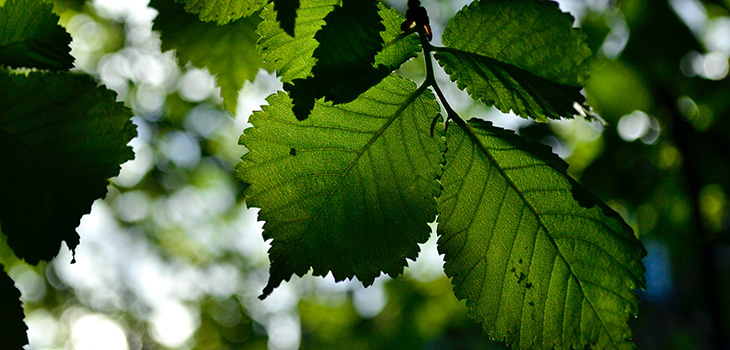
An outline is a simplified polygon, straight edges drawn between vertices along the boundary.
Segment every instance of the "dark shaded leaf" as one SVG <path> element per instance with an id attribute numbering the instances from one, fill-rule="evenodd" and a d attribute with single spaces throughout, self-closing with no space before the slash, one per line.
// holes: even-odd
<path id="1" fill-rule="evenodd" d="M 379 32 L 386 30 L 380 19 L 376 2 L 361 0 L 344 0 L 341 6 L 338 6 L 324 18 L 326 25 L 314 35 L 319 44 L 312 55 L 317 61 L 312 70 L 313 76 L 304 80 L 298 79 L 285 86 L 285 90 L 289 91 L 294 103 L 294 112 L 299 120 L 307 119 L 315 100 L 322 97 L 335 103 L 342 103 L 351 101 L 389 74 L 391 70 L 386 66 L 374 67 L 375 56 L 384 44 Z"/>
<path id="2" fill-rule="evenodd" d="M 73 58 L 70 54 L 70 47 L 71 37 L 62 27 L 57 24 L 59 17 L 52 12 L 53 5 L 42 1 L 32 0 L 8 0 L 0 10 L 0 65 L 17 68 L 23 67 L 54 70 L 67 70 L 73 67 Z"/>
<path id="3" fill-rule="evenodd" d="M 300 6 L 300 0 L 274 0 L 274 8 L 276 12 L 276 18 L 279 23 L 282 30 L 291 36 L 295 36 L 295 27 L 297 12 Z"/>
<path id="4" fill-rule="evenodd" d="M 401 41 L 399 27 L 394 25 L 390 19 L 395 17 L 392 11 L 374 1 L 346 0 L 342 5 L 329 13 L 325 19 L 326 24 L 314 37 L 319 43 L 312 56 L 317 60 L 312 70 L 312 76 L 305 79 L 297 79 L 284 86 L 289 91 L 294 103 L 294 112 L 299 120 L 306 119 L 316 99 L 324 97 L 328 101 L 338 104 L 352 101 L 363 92 L 376 84 L 404 62 L 414 56 L 418 47 L 414 42 Z M 388 64 L 381 64 L 376 57 L 384 48 L 384 43 L 396 50 L 400 49 L 398 53 L 391 51 Z"/>
<path id="5" fill-rule="evenodd" d="M 34 72 L 26 76 L 0 73 L 0 162 L 4 165 L 0 176 L 0 223 L 9 243 L 18 256 L 35 265 L 40 260 L 50 260 L 57 254 L 62 240 L 73 250 L 80 240 L 75 230 L 82 215 L 89 212 L 92 202 L 106 193 L 107 179 L 117 174 L 121 163 L 134 157 L 131 148 L 125 145 L 135 136 L 130 110 L 116 102 L 114 93 L 99 87 L 89 76 Z"/>
<path id="6" fill-rule="evenodd" d="M 315 51 L 320 45 L 315 36 L 325 23 L 325 18 L 339 2 L 338 0 L 314 0 L 303 3 L 298 12 L 296 29 L 297 33 L 295 37 L 289 36 L 278 26 L 272 6 L 267 6 L 262 13 L 263 21 L 258 28 L 261 39 L 258 44 L 258 49 L 265 61 L 276 69 L 283 83 L 291 83 L 295 80 L 303 80 L 313 76 L 313 70 L 318 61 L 315 57 Z M 395 69 L 409 59 L 416 56 L 420 49 L 417 37 L 413 35 L 405 37 L 401 37 L 400 25 L 404 19 L 395 9 L 379 4 L 379 15 L 385 28 L 380 34 L 382 45 L 381 51 L 377 52 L 374 63 L 375 67 L 386 66 L 391 70 Z M 354 50 L 348 42 L 339 42 L 348 50 Z M 333 47 L 327 50 L 338 50 Z M 369 40 L 378 40 L 371 37 Z"/>
<path id="7" fill-rule="evenodd" d="M 0 338 L 0 348 L 10 350 L 16 349 L 18 350 L 22 349 L 24 345 L 28 344 L 27 331 L 27 327 L 24 322 L 24 313 L 20 299 L 20 291 L 16 288 L 13 280 L 5 273 L 4 266 L 0 263 L 0 310 L 2 310 L 2 317 L 0 317 L 0 329 L 3 332 Z"/>

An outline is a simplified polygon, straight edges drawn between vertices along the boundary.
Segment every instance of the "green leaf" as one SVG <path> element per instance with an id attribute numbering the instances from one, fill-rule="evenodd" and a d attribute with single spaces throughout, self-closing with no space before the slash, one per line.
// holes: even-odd
<path id="1" fill-rule="evenodd" d="M 206 68 L 216 76 L 216 82 L 221 89 L 224 105 L 231 113 L 235 113 L 238 94 L 246 81 L 253 81 L 260 68 L 264 67 L 263 60 L 259 54 L 255 51 L 256 43 L 259 38 L 255 31 L 261 20 L 256 14 L 220 26 L 212 23 L 203 23 L 194 16 L 183 11 L 180 5 L 176 4 L 169 0 L 152 0 L 149 4 L 160 12 L 152 28 L 161 32 L 162 50 L 176 50 L 176 54 L 181 63 L 190 61 L 195 67 Z"/>
<path id="2" fill-rule="evenodd" d="M 0 309 L 4 313 L 0 319 L 0 325 L 3 335 L 0 339 L 0 348 L 5 349 L 22 349 L 24 345 L 28 344 L 27 332 L 27 327 L 24 322 L 24 313 L 20 299 L 20 292 L 15 286 L 14 282 L 5 272 L 4 266 L 0 263 Z"/>
<path id="3" fill-rule="evenodd" d="M 34 0 L 8 0 L 0 10 L 0 65 L 18 68 L 24 67 L 54 70 L 67 70 L 73 67 L 73 58 L 70 54 L 70 47 L 71 37 L 62 27 L 57 24 L 59 17 L 52 12 L 53 5 L 42 1 Z"/>
<path id="4" fill-rule="evenodd" d="M 416 90 L 413 82 L 391 75 L 352 102 L 335 106 L 318 100 L 309 119 L 299 122 L 294 115 L 290 98 L 283 91 L 271 96 L 261 112 L 254 113 L 249 121 L 255 126 L 245 131 L 240 141 L 249 150 L 237 168 L 238 178 L 251 185 L 247 193 L 249 206 L 262 208 L 258 219 L 265 221 L 264 234 L 266 240 L 272 238 L 270 278 L 262 296 L 266 296 L 283 281 L 295 274 L 301 276 L 313 267 L 314 274 L 323 276 L 331 272 L 338 281 L 355 276 L 365 285 L 370 285 L 381 272 L 394 276 L 402 272 L 407 257 L 414 260 L 419 250 L 418 244 L 427 241 L 430 230 L 426 224 L 436 216 L 435 196 L 439 191 L 438 178 L 444 142 L 440 137 L 430 137 L 430 121 L 440 112 L 433 96 L 423 88 Z"/>
<path id="5" fill-rule="evenodd" d="M 115 101 L 115 94 L 100 87 L 88 76 L 33 72 L 26 76 L 2 72 L 0 76 L 0 161 L 3 165 L 0 180 L 0 222 L 10 245 L 17 255 L 33 265 L 40 260 L 50 260 L 57 254 L 62 240 L 72 249 L 80 242 L 75 230 L 82 215 L 89 212 L 92 202 L 106 193 L 107 179 L 117 174 L 121 163 L 134 157 L 131 148 L 125 145 L 135 136 L 130 111 Z"/>
<path id="6" fill-rule="evenodd" d="M 549 118 L 571 117 L 577 113 L 574 103 L 582 104 L 586 100 L 580 93 L 581 85 L 588 75 L 587 59 L 591 54 L 583 35 L 579 30 L 572 28 L 573 17 L 559 10 L 557 3 L 539 0 L 515 0 L 511 1 L 479 0 L 461 10 L 447 25 L 442 38 L 445 48 L 439 48 L 436 57 L 445 70 L 461 89 L 465 89 L 474 98 L 488 105 L 494 105 L 503 112 L 513 111 L 519 115 L 545 121 Z"/>
<path id="7" fill-rule="evenodd" d="M 315 100 L 322 97 L 337 104 L 351 101 L 385 77 L 392 71 L 389 67 L 383 66 L 375 68 L 374 63 L 375 57 L 384 45 L 380 32 L 386 30 L 378 13 L 377 3 L 373 1 L 355 0 L 343 0 L 342 6 L 338 6 L 324 18 L 326 25 L 314 35 L 319 44 L 312 55 L 317 61 L 312 70 L 313 76 L 303 79 L 295 79 L 292 83 L 284 86 L 285 90 L 289 91 L 294 103 L 294 113 L 300 121 L 306 119 L 314 105 Z"/>
<path id="8" fill-rule="evenodd" d="M 567 165 L 544 146 L 530 143 L 509 132 L 482 121 L 471 121 L 466 127 L 469 133 L 455 126 L 448 129 L 446 163 L 442 179 L 443 191 L 439 200 L 439 251 L 445 255 L 445 272 L 452 280 L 456 297 L 466 300 L 471 316 L 481 322 L 491 337 L 506 341 L 517 349 L 582 349 L 590 346 L 597 349 L 621 349 L 632 348 L 630 327 L 626 324 L 630 314 L 637 315 L 638 299 L 634 289 L 644 287 L 642 258 L 646 253 L 630 229 L 615 212 L 589 194 L 566 174 Z"/>
<path id="9" fill-rule="evenodd" d="M 417 54 L 419 47 L 414 35 L 402 41 L 400 26 L 403 19 L 395 10 L 375 1 L 345 0 L 324 18 L 326 24 L 316 33 L 314 39 L 319 43 L 312 56 L 316 62 L 313 66 L 308 77 L 295 79 L 284 86 L 294 101 L 294 112 L 299 120 L 307 119 L 316 99 L 324 97 L 328 101 L 332 101 L 336 104 L 350 102 L 362 93 L 379 82 L 400 65 Z"/>
<path id="10" fill-rule="evenodd" d="M 295 26 L 297 14 L 297 10 L 300 5 L 300 0 L 274 0 L 274 8 L 276 12 L 277 16 L 276 16 L 282 30 L 291 36 L 295 36 Z"/>
<path id="11" fill-rule="evenodd" d="M 302 79 L 311 75 L 311 71 L 317 61 L 313 56 L 315 50 L 319 44 L 314 37 L 325 23 L 324 18 L 333 10 L 335 5 L 339 4 L 341 0 L 311 0 L 303 2 L 297 11 L 295 31 L 295 35 L 290 37 L 279 25 L 276 18 L 276 13 L 271 4 L 266 6 L 262 12 L 261 16 L 263 20 L 259 26 L 257 31 L 261 38 L 258 43 L 257 47 L 264 60 L 275 68 L 283 83 L 288 83 L 295 79 Z"/>
<path id="12" fill-rule="evenodd" d="M 203 21 L 208 22 L 215 21 L 217 24 L 222 25 L 240 18 L 250 16 L 263 8 L 267 1 L 265 0 L 175 0 L 176 2 L 184 4 L 184 10 L 192 14 L 196 14 Z"/>
<path id="13" fill-rule="evenodd" d="M 295 37 L 288 36 L 278 25 L 271 5 L 267 6 L 262 13 L 263 20 L 257 29 L 261 37 L 258 43 L 258 49 L 265 61 L 275 68 L 283 83 L 290 83 L 296 79 L 304 79 L 313 76 L 313 70 L 317 62 L 315 51 L 320 45 L 315 36 L 325 23 L 325 17 L 341 2 L 337 0 L 312 0 L 303 3 L 298 12 Z M 377 53 L 374 64 L 378 66 L 383 65 L 392 70 L 397 68 L 407 60 L 416 56 L 420 48 L 417 37 L 413 35 L 404 38 L 400 36 L 400 24 L 404 19 L 395 9 L 387 7 L 379 3 L 379 14 L 385 27 L 380 33 L 384 45 L 381 51 Z M 348 43 L 339 42 L 345 47 L 350 47 Z"/>

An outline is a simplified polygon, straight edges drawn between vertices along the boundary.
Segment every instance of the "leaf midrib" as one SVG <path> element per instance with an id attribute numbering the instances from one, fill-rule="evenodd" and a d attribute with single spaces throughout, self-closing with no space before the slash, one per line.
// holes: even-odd
<path id="1" fill-rule="evenodd" d="M 296 253 L 303 242 L 310 232 L 313 224 L 324 210 L 327 206 L 335 194 L 341 186 L 343 181 L 346 176 L 358 162 L 362 156 L 379 138 L 406 109 L 428 88 L 428 84 L 422 84 L 418 89 L 409 96 L 407 100 L 403 102 L 399 108 L 373 135 L 370 139 L 357 153 L 354 158 L 343 172 L 338 182 L 329 193 L 317 211 L 312 217 L 307 226 L 303 231 L 301 236 L 296 242 L 291 252 L 282 265 L 288 265 L 291 260 Z"/>
<path id="2" fill-rule="evenodd" d="M 574 272 L 572 267 L 562 253 L 554 239 L 549 233 L 547 226 L 543 223 L 537 211 L 527 199 L 523 195 L 514 182 L 505 172 L 499 164 L 486 146 L 477 136 L 469 125 L 464 123 L 465 127 L 461 127 L 469 137 L 477 146 L 480 151 L 486 156 L 489 161 L 497 170 L 507 183 L 516 193 L 525 206 L 532 212 L 539 226 L 553 246 L 558 256 L 562 259 L 569 271 L 571 277 L 576 283 L 583 297 L 588 303 L 598 319 L 601 323 L 602 327 L 611 340 L 611 342 L 616 349 L 620 348 L 600 314 L 584 290 L 581 281 Z"/>

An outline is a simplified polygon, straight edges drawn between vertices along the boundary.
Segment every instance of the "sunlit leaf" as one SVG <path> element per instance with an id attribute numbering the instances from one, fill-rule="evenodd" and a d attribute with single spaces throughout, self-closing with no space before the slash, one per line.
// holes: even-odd
<path id="1" fill-rule="evenodd" d="M 190 61 L 194 66 L 207 69 L 216 76 L 216 82 L 221 89 L 224 105 L 231 113 L 235 113 L 237 102 L 238 93 L 246 81 L 253 81 L 260 68 L 264 67 L 262 58 L 256 51 L 256 43 L 259 38 L 255 31 L 261 20 L 257 14 L 222 25 L 201 22 L 194 16 L 183 11 L 181 6 L 167 0 L 152 0 L 149 4 L 160 12 L 154 23 L 153 29 L 161 31 L 162 50 L 175 50 L 178 58 L 182 64 Z"/>
<path id="2" fill-rule="evenodd" d="M 236 20 L 240 18 L 250 16 L 261 9 L 266 4 L 266 0 L 175 0 L 176 2 L 184 4 L 185 11 L 198 15 L 201 21 L 209 22 L 213 21 L 220 25 Z"/>
<path id="3" fill-rule="evenodd" d="M 295 36 L 293 37 L 282 30 L 277 21 L 276 14 L 271 4 L 267 5 L 262 12 L 261 16 L 263 20 L 257 31 L 261 38 L 258 43 L 258 50 L 266 62 L 275 68 L 283 83 L 288 83 L 295 79 L 302 79 L 311 75 L 311 71 L 317 61 L 313 56 L 315 50 L 319 44 L 314 37 L 325 23 L 324 18 L 333 10 L 335 5 L 339 4 L 340 0 L 310 0 L 303 3 L 297 11 Z"/>
<path id="4" fill-rule="evenodd" d="M 42 1 L 34 0 L 8 0 L 0 10 L 0 65 L 17 68 L 24 67 L 55 70 L 67 70 L 73 67 L 73 58 L 70 54 L 70 47 L 71 37 L 62 27 L 57 24 L 59 17 L 52 12 L 53 5 Z"/>
<path id="5" fill-rule="evenodd" d="M 439 251 L 445 255 L 445 271 L 452 279 L 456 296 L 466 300 L 471 316 L 481 322 L 491 337 L 502 340 L 519 349 L 582 349 L 588 346 L 599 349 L 621 349 L 632 348 L 630 327 L 626 324 L 630 314 L 637 315 L 638 299 L 634 289 L 644 287 L 641 259 L 645 253 L 632 231 L 615 212 L 589 194 L 566 174 L 567 165 L 544 146 L 528 143 L 514 134 L 482 121 L 468 123 L 473 138 L 456 125 L 448 128 L 445 172 L 441 180 L 443 191 L 439 200 Z"/>
<path id="6" fill-rule="evenodd" d="M 315 50 L 320 46 L 315 36 L 325 24 L 325 18 L 340 1 L 336 0 L 312 0 L 304 3 L 298 11 L 296 36 L 292 37 L 286 34 L 278 25 L 271 5 L 267 6 L 262 13 L 263 20 L 257 31 L 261 38 L 258 43 L 258 49 L 266 62 L 276 69 L 283 83 L 290 83 L 296 79 L 305 79 L 313 75 L 312 71 L 318 61 L 315 57 Z M 400 38 L 400 24 L 404 19 L 397 11 L 379 3 L 379 14 L 385 27 L 380 33 L 383 44 L 382 50 L 375 56 L 375 66 L 383 65 L 395 69 L 410 58 L 414 57 L 420 49 L 416 35 Z M 339 44 L 346 48 L 352 47 L 352 43 L 340 42 Z"/>
<path id="7" fill-rule="evenodd" d="M 576 112 L 574 103 L 581 104 L 586 100 L 580 93 L 582 83 L 588 74 L 586 60 L 591 54 L 584 42 L 584 35 L 576 29 L 572 28 L 573 18 L 559 10 L 557 3 L 538 0 L 515 0 L 511 1 L 479 0 L 464 8 L 447 24 L 442 40 L 446 48 L 438 50 L 436 57 L 445 70 L 461 89 L 465 89 L 474 98 L 488 105 L 494 105 L 504 112 L 514 111 L 518 115 L 544 121 L 548 118 L 572 117 Z"/>
<path id="8" fill-rule="evenodd" d="M 5 349 L 22 349 L 24 345 L 28 344 L 28 339 L 26 333 L 27 327 L 23 321 L 24 317 L 24 313 L 20 299 L 20 292 L 15 286 L 14 281 L 4 272 L 4 266 L 0 263 L 0 309 L 3 313 L 0 319 L 0 329 L 3 332 L 0 338 L 0 348 Z"/>
<path id="9" fill-rule="evenodd" d="M 427 240 L 430 230 L 426 223 L 434 219 L 436 212 L 434 196 L 439 192 L 438 178 L 443 147 L 441 137 L 430 137 L 430 120 L 440 112 L 432 95 L 422 89 L 417 91 L 413 83 L 396 76 L 390 76 L 352 102 L 335 106 L 318 101 L 307 121 L 298 121 L 294 115 L 290 98 L 282 92 L 270 97 L 263 111 L 254 113 L 249 121 L 255 126 L 245 131 L 240 142 L 249 149 L 237 169 L 239 179 L 252 184 L 247 193 L 249 206 L 262 208 L 258 218 L 264 222 L 264 237 L 272 240 L 270 278 L 262 296 L 267 295 L 283 281 L 288 280 L 294 274 L 301 276 L 312 268 L 315 275 L 323 276 L 331 272 L 337 280 L 356 277 L 367 286 L 383 272 L 392 276 L 401 273 L 407 258 L 414 259 L 419 249 L 417 244 Z"/>
<path id="10" fill-rule="evenodd" d="M 92 202 L 106 193 L 107 179 L 117 174 L 121 163 L 132 158 L 132 149 L 126 145 L 135 135 L 134 125 L 130 122 L 131 112 L 120 103 L 115 102 L 115 94 L 98 86 L 89 76 L 35 72 L 28 75 L 11 75 L 6 72 L 0 75 L 0 162 L 4 165 L 0 176 L 0 220 L 3 232 L 8 238 L 8 243 L 18 256 L 33 264 L 41 260 L 51 260 L 58 252 L 62 240 L 73 250 L 80 240 L 75 230 L 82 215 L 89 212 Z"/>

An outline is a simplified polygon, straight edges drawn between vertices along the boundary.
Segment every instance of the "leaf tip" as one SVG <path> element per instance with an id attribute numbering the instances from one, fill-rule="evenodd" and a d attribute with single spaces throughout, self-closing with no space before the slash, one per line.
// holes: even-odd
<path id="1" fill-rule="evenodd" d="M 264 300 L 269 296 L 270 296 L 274 289 L 278 287 L 281 284 L 282 280 L 280 279 L 272 280 L 271 276 L 266 286 L 264 288 L 262 292 L 258 297 L 258 299 L 263 300 Z"/>

